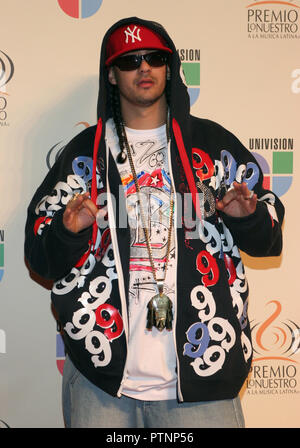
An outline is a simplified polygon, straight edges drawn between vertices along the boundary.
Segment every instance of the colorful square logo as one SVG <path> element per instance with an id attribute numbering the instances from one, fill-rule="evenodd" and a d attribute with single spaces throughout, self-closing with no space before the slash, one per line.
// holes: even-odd
<path id="1" fill-rule="evenodd" d="M 292 174 L 293 172 L 293 153 L 291 152 L 276 152 L 274 153 L 273 154 L 273 174 Z"/>
<path id="2" fill-rule="evenodd" d="M 182 69 L 184 73 L 185 80 L 188 87 L 188 91 L 190 98 L 190 102 L 191 106 L 197 101 L 200 93 L 200 63 L 198 62 L 182 62 Z"/>
<path id="3" fill-rule="evenodd" d="M 261 154 L 253 153 L 263 172 L 264 176 L 263 187 L 268 190 L 271 190 L 279 197 L 283 196 L 288 191 L 292 184 L 293 176 L 293 152 L 289 151 L 285 152 L 273 152 L 272 157 L 271 167 L 266 159 Z"/>

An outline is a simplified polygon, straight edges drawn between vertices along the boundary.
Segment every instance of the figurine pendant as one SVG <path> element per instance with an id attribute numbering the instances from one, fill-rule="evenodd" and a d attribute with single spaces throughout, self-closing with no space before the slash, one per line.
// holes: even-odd
<path id="1" fill-rule="evenodd" d="M 154 296 L 149 302 L 147 306 L 148 310 L 147 317 L 147 324 L 146 326 L 147 330 L 151 331 L 153 326 L 157 328 L 161 332 L 165 327 L 167 331 L 171 331 L 172 329 L 173 312 L 172 311 L 173 304 L 169 297 L 161 292 Z"/>

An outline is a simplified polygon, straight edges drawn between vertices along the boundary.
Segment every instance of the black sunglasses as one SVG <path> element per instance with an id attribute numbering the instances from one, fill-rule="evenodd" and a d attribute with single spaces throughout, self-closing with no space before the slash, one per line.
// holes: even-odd
<path id="1" fill-rule="evenodd" d="M 144 55 L 136 55 L 138 54 L 127 55 L 117 58 L 112 64 L 115 65 L 122 71 L 130 71 L 135 70 L 139 68 L 143 59 L 152 67 L 160 67 L 168 63 L 169 57 L 168 53 L 161 51 L 156 51 L 154 52 L 148 53 Z"/>

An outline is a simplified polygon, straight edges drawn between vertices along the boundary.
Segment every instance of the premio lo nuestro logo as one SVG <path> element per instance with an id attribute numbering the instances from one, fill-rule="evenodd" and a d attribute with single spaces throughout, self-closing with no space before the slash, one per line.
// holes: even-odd
<path id="1" fill-rule="evenodd" d="M 266 305 L 268 313 L 265 319 L 261 322 L 251 321 L 251 327 L 253 346 L 253 358 L 251 370 L 246 382 L 247 394 L 263 394 L 267 395 L 280 394 L 299 394 L 300 390 L 298 387 L 298 368 L 299 364 L 297 357 L 300 352 L 300 327 L 294 320 L 287 318 L 282 318 L 283 310 L 282 303 L 278 300 L 271 300 Z"/>
<path id="2" fill-rule="evenodd" d="M 263 185 L 266 190 L 271 190 L 279 197 L 283 196 L 291 188 L 293 177 L 293 160 L 294 138 L 249 138 L 249 149 L 252 151 L 262 151 L 272 157 L 270 163 L 261 153 L 253 152 L 253 156 L 255 157 L 263 172 L 264 178 Z"/>
<path id="3" fill-rule="evenodd" d="M 252 322 L 251 329 L 254 346 L 254 353 L 253 362 L 268 360 L 278 360 L 287 361 L 295 363 L 296 362 L 293 358 L 295 355 L 300 353 L 300 329 L 299 325 L 290 319 L 281 320 L 282 306 L 279 300 L 272 300 L 267 303 L 266 307 L 271 310 L 266 319 L 262 322 Z"/>
<path id="4" fill-rule="evenodd" d="M 299 17 L 300 11 L 300 7 L 297 1 L 290 2 L 284 1 L 256 1 L 246 6 L 247 12 L 247 30 L 249 38 L 258 39 L 300 39 L 300 31 L 299 27 L 300 23 Z"/>
<path id="5" fill-rule="evenodd" d="M 185 78 L 185 82 L 188 88 L 188 92 L 190 97 L 190 102 L 191 106 L 197 102 L 200 92 L 200 49 L 194 49 L 188 48 L 190 49 L 178 49 L 178 54 L 180 58 L 183 72 Z"/>
<path id="6" fill-rule="evenodd" d="M 65 13 L 71 17 L 78 19 L 84 19 L 90 17 L 96 13 L 100 9 L 103 0 L 57 0 L 60 7 Z"/>

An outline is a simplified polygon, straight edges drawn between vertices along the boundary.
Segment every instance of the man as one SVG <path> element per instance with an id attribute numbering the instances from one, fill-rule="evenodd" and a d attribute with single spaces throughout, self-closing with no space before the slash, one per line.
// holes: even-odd
<path id="1" fill-rule="evenodd" d="M 65 422 L 67 427 L 239 427 L 244 425 L 238 394 L 249 371 L 252 353 L 250 329 L 247 317 L 248 287 L 239 249 L 253 256 L 279 256 L 282 247 L 281 228 L 284 212 L 283 207 L 276 195 L 262 188 L 263 175 L 255 159 L 232 134 L 217 124 L 190 115 L 188 93 L 181 76 L 180 61 L 172 40 L 159 24 L 136 18 L 127 18 L 110 27 L 103 40 L 100 65 L 100 87 L 98 105 L 98 124 L 87 129 L 70 142 L 37 191 L 29 207 L 26 228 L 25 254 L 32 268 L 44 277 L 53 278 L 52 300 L 62 327 L 67 356 L 64 369 L 63 390 Z"/>

